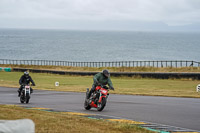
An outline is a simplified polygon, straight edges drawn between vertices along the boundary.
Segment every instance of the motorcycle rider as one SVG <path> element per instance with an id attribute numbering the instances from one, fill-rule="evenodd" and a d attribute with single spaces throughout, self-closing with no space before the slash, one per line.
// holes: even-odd
<path id="1" fill-rule="evenodd" d="M 20 97 L 21 92 L 23 88 L 23 86 L 29 84 L 31 82 L 34 87 L 35 85 L 35 84 L 31 77 L 32 76 L 30 76 L 28 71 L 26 71 L 25 70 L 24 75 L 22 75 L 19 81 L 20 87 L 18 90 L 18 94 L 19 92 L 18 97 Z M 34 89 L 30 88 L 31 93 L 34 91 L 32 90 Z"/>
<path id="2" fill-rule="evenodd" d="M 93 81 L 94 81 L 91 89 L 87 97 L 87 99 L 89 99 L 91 95 L 95 90 L 96 86 L 101 85 L 107 85 L 108 83 L 109 88 L 113 90 L 114 90 L 112 82 L 110 78 L 110 72 L 109 71 L 105 69 L 106 70 L 101 71 L 103 72 L 98 73 L 93 77 Z"/>

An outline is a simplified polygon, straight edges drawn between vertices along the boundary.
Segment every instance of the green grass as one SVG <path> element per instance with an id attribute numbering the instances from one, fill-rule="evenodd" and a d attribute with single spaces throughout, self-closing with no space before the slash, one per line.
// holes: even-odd
<path id="1" fill-rule="evenodd" d="M 200 67 L 181 67 L 177 68 L 173 67 L 165 67 L 161 68 L 151 67 L 98 67 L 100 68 L 92 67 L 76 67 L 58 66 L 46 66 L 28 65 L 1 65 L 1 67 L 9 67 L 14 68 L 14 67 L 18 68 L 22 68 L 39 69 L 55 70 L 72 71 L 94 71 L 98 72 L 103 70 L 104 69 L 108 69 L 112 72 L 200 72 Z"/>
<path id="2" fill-rule="evenodd" d="M 36 133 L 106 133 L 136 133 L 153 133 L 152 131 L 148 131 L 139 127 L 126 124 L 111 122 L 104 120 L 97 120 L 89 119 L 84 117 L 76 116 L 73 115 L 56 112 L 50 112 L 42 111 L 38 110 L 26 109 L 12 105 L 0 105 L 0 120 L 7 120 L 26 119 L 30 119 L 34 121 L 35 125 Z"/>
<path id="3" fill-rule="evenodd" d="M 200 82 L 199 80 L 181 79 L 157 79 L 139 78 L 117 77 L 111 77 L 111 79 L 115 88 L 115 91 L 110 91 L 110 93 L 121 94 L 145 95 L 160 96 L 165 96 L 186 97 L 191 97 L 200 98 L 200 93 L 196 93 L 196 87 Z M 63 91 L 84 92 L 86 91 L 86 88 L 91 88 L 93 81 L 93 77 L 91 76 L 78 76 L 60 75 L 41 73 L 30 73 L 36 84 L 36 86 L 32 88 L 37 89 L 50 90 Z M 19 87 L 19 82 L 18 84 L 19 79 L 23 73 L 19 72 L 0 72 L 0 86 L 15 87 Z M 57 80 L 60 84 L 61 85 L 59 87 L 55 87 L 55 83 Z"/>

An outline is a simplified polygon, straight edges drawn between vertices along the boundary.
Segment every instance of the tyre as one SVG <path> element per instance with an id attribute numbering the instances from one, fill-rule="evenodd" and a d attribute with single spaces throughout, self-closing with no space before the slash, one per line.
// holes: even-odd
<path id="1" fill-rule="evenodd" d="M 23 94 L 21 94 L 20 98 L 20 102 L 23 103 L 25 102 Z"/>
<path id="2" fill-rule="evenodd" d="M 30 95 L 28 93 L 26 96 L 26 103 L 29 103 Z"/>
<path id="3" fill-rule="evenodd" d="M 90 110 L 91 108 L 91 106 L 89 105 L 87 97 L 89 92 L 89 88 L 87 88 L 86 91 L 86 96 L 84 104 L 84 108 L 87 110 Z"/>
<path id="4" fill-rule="evenodd" d="M 104 108 L 106 104 L 106 98 L 103 97 L 101 103 L 97 103 L 97 109 L 98 111 L 102 111 Z"/>
<path id="5" fill-rule="evenodd" d="M 88 102 L 86 98 L 84 105 L 84 107 L 86 110 L 90 110 L 91 108 L 91 107 Z"/>

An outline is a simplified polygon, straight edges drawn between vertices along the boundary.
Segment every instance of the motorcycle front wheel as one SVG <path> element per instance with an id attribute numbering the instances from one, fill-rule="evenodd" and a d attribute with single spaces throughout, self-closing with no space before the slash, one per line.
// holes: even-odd
<path id="1" fill-rule="evenodd" d="M 26 103 L 29 103 L 30 95 L 28 93 L 26 96 Z"/>
<path id="2" fill-rule="evenodd" d="M 98 111 L 102 111 L 104 108 L 106 104 L 106 98 L 103 97 L 101 102 L 99 103 L 97 103 L 97 109 Z"/>

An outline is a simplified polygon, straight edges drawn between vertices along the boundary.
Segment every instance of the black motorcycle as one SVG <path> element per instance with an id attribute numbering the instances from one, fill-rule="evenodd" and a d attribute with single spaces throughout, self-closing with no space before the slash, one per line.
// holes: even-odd
<path id="1" fill-rule="evenodd" d="M 31 89 L 30 85 L 24 85 L 23 84 L 21 93 L 20 98 L 20 102 L 23 103 L 29 103 L 31 92 L 31 91 L 30 87 Z"/>

